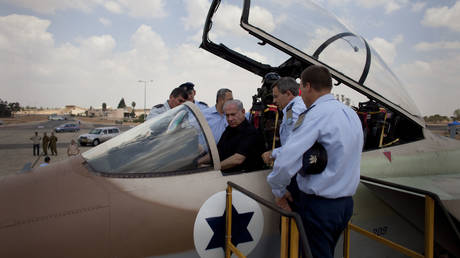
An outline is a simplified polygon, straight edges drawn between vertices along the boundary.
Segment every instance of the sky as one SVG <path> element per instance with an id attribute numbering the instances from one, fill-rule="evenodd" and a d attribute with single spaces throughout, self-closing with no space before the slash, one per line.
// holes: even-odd
<path id="1" fill-rule="evenodd" d="M 134 100 L 136 108 L 149 107 L 165 102 L 173 88 L 187 81 L 194 82 L 197 94 L 195 98 L 214 106 L 216 93 L 219 88 L 232 89 L 234 97 L 242 100 L 247 110 L 250 106 L 252 98 L 262 79 L 199 48 L 204 21 L 210 4 L 208 0 L 0 0 L 0 98 L 9 102 L 18 102 L 23 106 L 50 107 L 62 107 L 66 105 L 101 107 L 103 102 L 115 108 L 122 97 L 129 106 Z M 313 1 L 328 10 L 350 29 L 365 38 L 398 77 L 417 106 L 422 115 L 438 114 L 451 116 L 454 110 L 460 108 L 460 2 L 448 0 L 417 1 L 401 0 L 317 0 Z M 276 19 L 262 8 L 257 12 L 258 19 L 269 27 L 277 26 Z M 301 0 L 283 0 L 295 4 L 306 4 Z M 239 7 L 242 1 L 229 1 Z M 146 90 L 146 102 L 144 105 L 144 86 Z M 264 1 L 254 1 L 263 6 Z M 280 0 L 264 0 L 275 2 Z"/>

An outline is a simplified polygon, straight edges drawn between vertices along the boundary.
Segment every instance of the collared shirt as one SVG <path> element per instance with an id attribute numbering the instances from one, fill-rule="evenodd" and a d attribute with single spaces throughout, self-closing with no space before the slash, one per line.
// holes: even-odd
<path id="1" fill-rule="evenodd" d="M 164 104 L 159 104 L 154 106 L 150 111 L 150 112 L 145 120 L 147 121 L 148 120 L 156 116 L 165 112 L 170 109 L 171 109 L 167 100 Z"/>
<path id="2" fill-rule="evenodd" d="M 280 126 L 280 139 L 281 145 L 285 145 L 288 137 L 291 133 L 298 118 L 300 114 L 306 110 L 306 106 L 305 106 L 304 102 L 300 96 L 296 96 L 290 101 L 282 111 L 283 113 L 283 118 L 282 122 Z M 281 150 L 281 147 L 272 150 L 272 157 L 276 159 L 277 156 Z"/>
<path id="3" fill-rule="evenodd" d="M 268 175 L 267 180 L 270 185 L 275 196 L 282 197 L 286 191 L 286 187 L 290 182 L 292 176 L 296 175 L 297 182 L 300 190 L 306 193 L 329 198 L 336 198 L 354 195 L 359 182 L 361 153 L 363 145 L 363 135 L 361 123 L 355 111 L 339 102 L 330 94 L 326 94 L 317 99 L 309 109 L 301 115 L 295 125 L 292 133 L 283 147 L 283 151 L 279 153 L 275 161 L 273 171 Z M 326 168 L 322 173 L 303 177 L 296 173 L 301 168 L 303 155 L 316 141 L 320 142 L 327 151 L 328 161 Z"/>
<path id="4" fill-rule="evenodd" d="M 194 100 L 194 104 L 198 106 L 199 109 L 203 112 L 205 112 L 203 111 L 209 108 L 207 104 L 205 102 Z"/>
<path id="5" fill-rule="evenodd" d="M 41 140 L 41 137 L 37 135 L 34 135 L 34 136 L 30 138 L 33 142 L 34 145 L 39 145 Z"/>
<path id="6" fill-rule="evenodd" d="M 227 126 L 227 127 L 222 135 L 220 140 L 217 145 L 220 159 L 222 161 L 237 153 L 246 157 L 242 164 L 226 170 L 226 172 L 237 171 L 251 171 L 263 168 L 263 161 L 260 155 L 265 151 L 265 146 L 262 134 L 245 119 L 240 125 L 234 128 Z"/>
<path id="7" fill-rule="evenodd" d="M 213 106 L 203 111 L 203 115 L 204 115 L 210 127 L 214 137 L 216 144 L 218 143 L 220 139 L 222 134 L 225 130 L 225 129 L 228 125 L 225 115 L 226 114 L 220 114 L 217 110 L 215 106 Z"/>

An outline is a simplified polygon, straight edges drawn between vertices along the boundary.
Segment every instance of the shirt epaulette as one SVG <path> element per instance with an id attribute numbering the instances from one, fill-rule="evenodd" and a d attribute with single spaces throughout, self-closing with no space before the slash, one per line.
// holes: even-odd
<path id="1" fill-rule="evenodd" d="M 200 101 L 198 101 L 198 103 L 206 106 L 207 108 L 208 106 L 208 104 L 204 102 Z"/>
<path id="2" fill-rule="evenodd" d="M 161 108 L 165 105 L 163 104 L 158 104 L 153 107 L 155 108 Z"/>
<path id="3" fill-rule="evenodd" d="M 293 131 L 297 129 L 302 123 L 305 117 L 305 115 L 316 105 L 314 105 L 312 106 L 306 110 L 302 112 L 299 116 L 297 121 L 296 122 L 294 126 Z"/>
<path id="4" fill-rule="evenodd" d="M 291 119 L 293 115 L 293 111 L 292 108 L 294 104 L 294 102 L 291 103 L 291 104 L 287 106 L 286 111 L 286 117 L 287 119 Z"/>

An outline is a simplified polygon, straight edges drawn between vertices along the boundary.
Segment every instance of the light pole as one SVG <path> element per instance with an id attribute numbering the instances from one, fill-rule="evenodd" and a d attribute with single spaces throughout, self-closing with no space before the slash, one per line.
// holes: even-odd
<path id="1" fill-rule="evenodd" d="M 146 86 L 148 81 L 153 82 L 153 80 L 138 80 L 138 82 L 143 82 L 144 84 L 144 122 L 146 119 Z"/>

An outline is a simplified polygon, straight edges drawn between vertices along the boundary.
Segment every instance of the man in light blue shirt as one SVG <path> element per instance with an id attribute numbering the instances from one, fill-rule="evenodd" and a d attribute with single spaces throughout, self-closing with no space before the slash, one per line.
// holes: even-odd
<path id="1" fill-rule="evenodd" d="M 178 106 L 186 101 L 188 97 L 187 93 L 185 89 L 180 87 L 174 88 L 170 95 L 168 100 L 163 104 L 159 104 L 154 106 L 150 111 L 146 119 L 144 120 L 146 121 L 163 113 L 169 110 Z"/>
<path id="2" fill-rule="evenodd" d="M 190 82 L 187 82 L 182 84 L 178 87 L 185 89 L 188 95 L 187 99 L 186 100 L 191 102 L 198 106 L 199 109 L 203 112 L 204 110 L 210 108 L 207 106 L 209 105 L 204 102 L 195 100 L 196 90 L 195 92 L 194 86 L 195 86 L 194 84 Z"/>
<path id="3" fill-rule="evenodd" d="M 276 81 L 273 85 L 273 101 L 283 113 L 283 119 L 280 125 L 280 139 L 281 145 L 285 144 L 289 135 L 290 135 L 297 120 L 300 114 L 306 110 L 305 104 L 302 99 L 299 95 L 299 85 L 294 78 L 290 77 L 282 77 Z M 270 165 L 276 157 L 281 150 L 281 147 L 265 152 L 262 156 L 266 164 Z"/>
<path id="4" fill-rule="evenodd" d="M 363 136 L 361 123 L 356 113 L 350 108 L 337 101 L 330 93 L 332 86 L 332 81 L 329 71 L 323 66 L 310 66 L 301 73 L 301 86 L 302 98 L 308 108 L 299 118 L 294 126 L 292 133 L 280 152 L 276 157 L 273 170 L 267 178 L 278 206 L 286 210 L 291 210 L 287 201 L 293 198 L 285 188 L 295 175 L 300 191 L 300 197 L 294 201 L 299 210 L 307 235 L 313 257 L 333 257 L 335 246 L 340 235 L 351 217 L 353 209 L 353 196 L 359 183 L 361 153 L 363 145 Z M 326 149 L 328 158 L 326 167 L 321 173 L 302 176 L 297 173 L 306 164 L 302 164 L 304 153 L 312 147 L 315 142 L 320 143 Z"/>
<path id="5" fill-rule="evenodd" d="M 210 127 L 214 137 L 216 145 L 218 143 L 222 134 L 225 130 L 228 124 L 224 112 L 223 107 L 225 102 L 229 100 L 233 100 L 232 90 L 226 89 L 227 88 L 223 88 L 218 90 L 216 98 L 216 105 L 204 110 L 203 113 Z"/>

